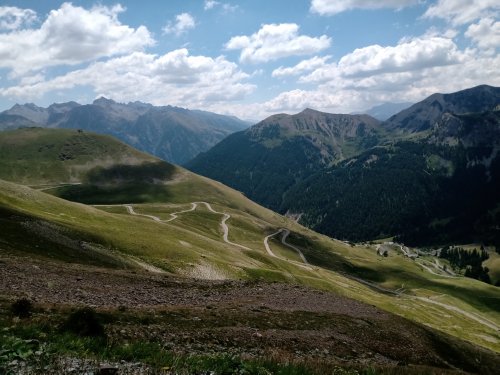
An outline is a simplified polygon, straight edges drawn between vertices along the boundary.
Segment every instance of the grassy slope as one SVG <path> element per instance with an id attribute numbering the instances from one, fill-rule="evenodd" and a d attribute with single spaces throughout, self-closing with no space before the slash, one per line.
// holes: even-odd
<path id="1" fill-rule="evenodd" d="M 214 209 L 234 215 L 228 222 L 230 229 L 230 240 L 248 246 L 253 250 L 241 250 L 221 241 L 220 215 L 208 212 L 203 206 L 168 224 L 157 223 L 150 219 L 128 215 L 123 207 L 117 206 L 95 208 L 63 200 L 38 191 L 5 182 L 0 183 L 0 207 L 11 216 L 29 217 L 31 221 L 53 225 L 68 237 L 91 244 L 96 253 L 88 252 L 90 260 L 66 257 L 72 251 L 59 242 L 60 252 L 53 250 L 49 256 L 66 260 L 117 267 L 138 267 L 133 260 L 138 259 L 170 272 L 191 276 L 206 277 L 207 270 L 211 271 L 208 277 L 253 278 L 299 283 L 336 292 L 374 305 L 500 352 L 500 334 L 456 311 L 444 310 L 439 306 L 415 299 L 414 295 L 425 297 L 432 296 L 441 302 L 456 306 L 500 324 L 497 301 L 499 289 L 468 279 L 448 279 L 424 273 L 418 266 L 396 255 L 385 258 L 377 257 L 374 251 L 361 247 L 353 247 L 310 231 L 249 201 L 237 192 L 216 183 L 204 184 L 205 180 L 193 175 L 191 184 L 188 177 L 178 183 L 191 185 L 193 197 L 184 191 L 183 203 L 171 203 L 167 205 L 134 205 L 137 212 L 167 217 L 170 212 L 189 208 L 188 202 L 204 199 L 213 203 Z M 307 270 L 297 264 L 268 256 L 263 247 L 263 237 L 280 227 L 287 227 L 293 231 L 289 241 L 300 246 L 311 263 L 318 265 Z M 398 297 L 383 293 L 332 270 L 361 276 L 365 279 L 377 279 L 378 284 L 390 288 L 398 288 L 405 283 L 406 295 Z M 23 246 L 24 226 L 12 224 L 11 234 L 19 231 L 19 242 L 10 245 L 10 250 L 38 256 L 46 256 L 44 249 Z M 271 247 L 277 254 L 291 258 L 290 250 L 278 244 L 278 240 L 271 240 Z M 197 196 L 195 191 L 205 185 L 204 196 Z M 225 200 L 231 201 L 231 207 L 224 204 Z"/>
<path id="2" fill-rule="evenodd" d="M 107 167 L 120 164 L 135 165 L 147 162 L 153 163 L 159 161 L 159 159 L 129 147 L 111 137 L 73 130 L 57 129 L 26 128 L 17 130 L 0 132 L 0 175 L 2 179 L 25 184 L 40 184 L 76 183 L 82 181 L 90 170 L 96 167 Z"/>
<path id="3" fill-rule="evenodd" d="M 387 258 L 378 257 L 373 249 L 346 244 L 315 233 L 249 200 L 241 193 L 212 180 L 195 175 L 181 168 L 173 167 L 168 183 L 136 184 L 128 190 L 119 184 L 112 186 L 107 195 L 91 184 L 46 190 L 51 193 L 79 200 L 78 189 L 87 188 L 89 203 L 155 202 L 133 206 L 138 213 L 155 215 L 168 220 L 170 212 L 185 210 L 195 201 L 208 201 L 215 210 L 231 214 L 229 239 L 252 250 L 243 250 L 223 242 L 219 214 L 210 213 L 202 205 L 194 212 L 180 215 L 178 219 L 167 224 L 157 223 L 150 219 L 129 215 L 123 206 L 93 207 L 66 201 L 32 189 L 0 181 L 0 219 L 8 230 L 0 233 L 0 248 L 9 252 L 51 257 L 56 259 L 115 267 L 139 268 L 136 260 L 141 260 L 169 272 L 198 277 L 255 278 L 299 283 L 330 290 L 380 307 L 500 352 L 500 333 L 463 314 L 414 297 L 433 297 L 437 302 L 457 306 L 469 313 L 478 314 L 500 325 L 500 294 L 497 288 L 466 278 L 451 279 L 430 274 L 413 262 L 394 253 Z M 110 138 L 75 131 L 28 129 L 0 134 L 1 153 L 0 176 L 26 184 L 51 184 L 85 180 L 96 165 L 112 168 L 123 163 L 159 162 L 155 158 L 138 152 Z M 289 241 L 300 247 L 313 267 L 305 268 L 298 263 L 270 257 L 264 249 L 263 238 L 282 227 L 290 229 Z M 278 256 L 294 261 L 299 259 L 291 249 L 280 244 L 279 239 L 270 239 L 270 246 Z M 383 288 L 406 290 L 404 295 L 396 297 L 356 281 L 354 276 L 372 282 Z M 74 158 L 61 161 L 59 145 L 68 156 L 68 146 Z M 149 189 L 152 185 L 156 193 L 151 195 Z M 142 169 L 134 174 L 141 177 Z"/>

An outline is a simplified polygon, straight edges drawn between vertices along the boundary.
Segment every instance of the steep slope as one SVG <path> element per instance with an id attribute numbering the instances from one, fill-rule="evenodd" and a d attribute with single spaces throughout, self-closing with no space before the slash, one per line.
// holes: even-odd
<path id="1" fill-rule="evenodd" d="M 246 128 L 248 124 L 236 118 L 203 111 L 193 111 L 181 108 L 168 106 L 164 107 L 156 107 L 146 103 L 136 102 L 125 104 L 101 97 L 88 105 L 80 105 L 74 102 L 54 104 L 46 108 L 39 107 L 33 104 L 16 105 L 0 114 L 0 130 L 11 129 L 24 126 L 36 126 L 78 129 L 111 135 L 143 151 L 150 153 L 170 162 L 181 164 L 191 159 L 199 153 L 207 150 L 228 135 L 232 133 Z"/>
<path id="2" fill-rule="evenodd" d="M 140 176 L 140 180 L 149 180 L 151 184 L 139 184 L 116 204 L 116 194 L 95 193 L 88 201 L 103 204 L 95 207 L 70 202 L 47 194 L 61 194 L 61 190 L 44 188 L 40 191 L 0 180 L 0 221 L 5 231 L 0 231 L 0 255 L 22 259 L 2 264 L 16 264 L 24 259 L 36 259 L 39 263 L 50 257 L 52 261 L 120 268 L 146 269 L 161 275 L 165 273 L 205 279 L 236 279 L 276 281 L 301 284 L 325 290 L 362 301 L 467 340 L 498 351 L 499 326 L 497 289 L 489 285 L 461 277 L 450 278 L 446 274 L 426 272 L 421 263 L 404 257 L 395 251 L 387 257 L 378 256 L 376 247 L 354 246 L 319 235 L 288 219 L 259 206 L 229 187 L 173 166 L 173 172 L 168 179 L 159 178 L 156 170 L 141 167 L 132 177 Z M 60 133 L 62 138 L 81 133 L 59 130 L 28 129 L 17 132 L 26 138 L 24 132 L 37 131 L 52 135 Z M 95 142 L 110 144 L 107 137 L 89 137 L 81 140 L 82 145 L 90 142 L 94 150 L 99 150 Z M 86 180 L 91 168 L 80 185 L 65 187 L 68 198 L 81 200 L 72 188 L 90 185 Z M 117 189 L 131 181 L 120 174 L 111 184 Z M 148 186 L 152 184 L 161 189 L 162 195 L 150 194 Z M 34 171 L 40 170 L 35 158 L 29 166 Z M 100 170 L 100 176 L 109 176 L 107 167 Z M 76 154 L 74 158 L 86 166 L 87 162 Z M 107 181 L 90 181 L 99 187 L 108 182 Z M 164 279 L 157 279 L 153 283 L 163 285 Z M 146 200 L 147 204 L 134 203 Z M 36 144 L 40 137 L 33 137 Z M 84 154 L 85 147 L 78 148 Z M 18 160 L 13 154 L 10 160 Z"/>
<path id="3" fill-rule="evenodd" d="M 43 184 L 47 185 L 65 183 L 72 184 L 93 181 L 97 181 L 99 171 L 122 168 L 127 169 L 137 168 L 152 164 L 164 163 L 158 159 L 138 151 L 110 137 L 82 131 L 61 129 L 25 128 L 17 130 L 7 131 L 0 133 L 0 178 L 24 184 Z M 121 177 L 127 179 L 124 172 Z"/>
<path id="4" fill-rule="evenodd" d="M 55 124 L 60 119 L 62 115 L 79 106 L 79 104 L 75 102 L 68 102 L 66 103 L 54 103 L 47 108 L 39 107 L 32 103 L 28 103 L 23 105 L 16 104 L 10 109 L 3 112 L 1 114 L 19 116 L 24 118 L 35 124 L 44 125 Z"/>
<path id="5" fill-rule="evenodd" d="M 386 128 L 397 132 L 412 133 L 425 131 L 430 129 L 441 117 L 445 113 L 461 114 L 474 113 L 479 113 L 494 110 L 500 103 L 500 88 L 484 85 L 448 94 L 434 94 L 422 101 L 404 110 L 388 119 L 384 124 Z"/>
<path id="6" fill-rule="evenodd" d="M 23 127 L 29 127 L 36 126 L 37 124 L 26 118 L 22 116 L 18 115 L 8 114 L 4 112 L 0 114 L 0 131 L 20 128 Z"/>
<path id="7" fill-rule="evenodd" d="M 325 133 L 323 137 L 311 136 L 311 128 L 315 131 L 322 128 L 297 126 L 293 116 L 276 116 L 243 132 L 229 137 L 211 150 L 187 165 L 193 171 L 221 181 L 242 191 L 256 201 L 280 212 L 293 214 L 309 227 L 331 236 L 356 241 L 393 236 L 412 244 L 442 244 L 457 241 L 483 241 L 500 245 L 500 236 L 498 232 L 498 182 L 500 159 L 500 113 L 494 110 L 500 102 L 500 88 L 480 86 L 452 94 L 436 94 L 398 114 L 364 134 L 358 134 L 349 141 L 359 143 L 354 147 L 338 146 L 336 134 Z M 281 146 L 290 140 L 290 126 L 293 130 L 294 143 L 288 147 Z M 319 139 L 326 146 L 318 148 Z M 298 145 L 308 144 L 308 149 Z"/>
<path id="8" fill-rule="evenodd" d="M 278 209 L 282 201 L 282 195 L 292 186 L 319 169 L 329 166 L 347 157 L 351 156 L 376 144 L 379 137 L 378 121 L 367 115 L 334 115 L 307 109 L 293 116 L 283 114 L 272 116 L 245 131 L 231 135 L 218 144 L 208 152 L 202 154 L 187 164 L 188 169 L 215 179 L 242 191 L 250 198 L 273 209 Z"/>
<path id="9" fill-rule="evenodd" d="M 388 147 L 381 147 L 370 150 L 335 167 L 311 176 L 309 180 L 295 186 L 288 192 L 283 206 L 295 212 L 303 212 L 303 222 L 323 233 L 333 236 L 359 241 L 398 235 L 400 240 L 408 244 L 431 245 L 451 243 L 485 242 L 500 246 L 500 241 L 498 208 L 500 203 L 500 112 L 486 112 L 478 114 L 462 115 L 443 114 L 428 131 L 428 136 L 418 141 L 399 141 Z"/>

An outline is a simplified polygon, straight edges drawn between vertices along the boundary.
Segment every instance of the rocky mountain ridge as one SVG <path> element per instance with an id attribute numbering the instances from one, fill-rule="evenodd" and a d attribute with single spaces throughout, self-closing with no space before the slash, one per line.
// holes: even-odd
<path id="1" fill-rule="evenodd" d="M 169 106 L 154 106 L 143 102 L 118 103 L 110 99 L 100 97 L 91 104 L 83 105 L 73 102 L 53 104 L 46 108 L 39 107 L 31 103 L 22 105 L 16 104 L 10 109 L 0 113 L 0 130 L 37 126 L 55 128 L 61 128 L 80 129 L 114 136 L 131 145 L 143 151 L 151 153 L 165 160 L 179 164 L 183 163 L 191 159 L 200 152 L 207 150 L 229 134 L 246 128 L 248 124 L 234 117 L 215 114 L 210 112 L 191 110 Z"/>
<path id="2" fill-rule="evenodd" d="M 500 191 L 500 113 L 496 110 L 500 102 L 500 88 L 484 85 L 450 94 L 435 94 L 382 122 L 367 116 L 324 114 L 310 110 L 294 115 L 281 115 L 273 116 L 245 131 L 231 135 L 213 148 L 187 164 L 191 170 L 215 179 L 244 192 L 250 198 L 268 207 L 283 213 L 301 213 L 301 223 L 333 237 L 359 241 L 398 235 L 402 239 L 415 243 L 446 243 L 456 240 L 466 241 L 477 240 L 500 242 L 500 234 L 497 230 L 500 219 L 495 213 L 500 204 L 496 191 Z"/>

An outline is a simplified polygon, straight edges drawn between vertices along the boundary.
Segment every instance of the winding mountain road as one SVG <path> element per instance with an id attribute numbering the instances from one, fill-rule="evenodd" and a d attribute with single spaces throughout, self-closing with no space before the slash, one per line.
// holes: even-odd
<path id="1" fill-rule="evenodd" d="M 144 214 L 140 214 L 134 211 L 133 207 L 130 205 L 125 205 L 123 206 L 127 209 L 128 213 L 132 215 L 146 217 L 158 222 L 162 222 L 162 220 L 158 217 L 151 215 Z"/>
<path id="2" fill-rule="evenodd" d="M 180 214 L 193 211 L 197 208 L 197 203 L 193 202 L 192 205 L 193 206 L 189 209 L 172 213 L 170 213 L 171 218 L 167 220 L 164 220 L 164 222 L 169 222 L 174 220 L 178 218 L 178 214 Z"/>
<path id="3" fill-rule="evenodd" d="M 191 205 L 192 205 L 190 209 L 175 212 L 170 214 L 171 218 L 167 220 L 163 220 L 157 216 L 137 213 L 132 206 L 128 204 L 122 205 L 127 209 L 128 213 L 132 215 L 145 217 L 153 220 L 160 223 L 167 223 L 177 219 L 179 214 L 190 212 L 194 211 L 201 204 L 205 205 L 208 210 L 213 213 L 223 215 L 223 217 L 220 223 L 223 231 L 223 241 L 231 245 L 247 250 L 252 250 L 244 245 L 238 244 L 233 242 L 228 239 L 229 232 L 229 228 L 226 222 L 232 216 L 224 212 L 215 211 L 212 206 L 207 202 L 200 201 L 202 202 L 192 202 Z"/>
<path id="4" fill-rule="evenodd" d="M 312 270 L 303 253 L 296 247 L 285 241 L 290 234 L 289 229 L 281 228 L 279 230 L 269 235 L 264 238 L 264 246 L 268 254 L 273 257 L 296 265 L 307 269 Z M 348 274 L 340 273 L 344 276 L 353 280 L 382 292 L 394 295 L 401 298 L 408 298 L 435 305 L 447 310 L 454 312 L 473 320 L 498 332 L 500 327 L 490 320 L 485 318 L 481 315 L 466 311 L 456 306 L 451 305 L 428 298 L 408 295 L 399 291 L 395 291 L 381 287 L 375 283 Z M 228 213 L 216 211 L 208 202 L 192 202 L 189 209 L 171 213 L 171 218 L 167 220 L 163 220 L 156 216 L 137 213 L 130 204 L 121 205 L 125 207 L 130 215 L 142 216 L 163 224 L 170 222 L 178 218 L 178 214 L 194 211 L 201 204 L 205 205 L 208 210 L 213 213 L 223 215 L 220 224 L 223 230 L 223 241 L 229 244 L 243 249 L 252 250 L 248 247 L 232 242 L 228 239 L 229 229 L 226 223 L 231 217 Z M 269 243 L 269 239 L 280 234 L 282 232 L 281 243 L 297 252 L 302 259 L 303 263 L 279 257 L 271 250 Z M 418 263 L 427 271 L 438 276 L 448 277 L 452 278 L 455 276 L 449 276 L 436 273 L 429 267 L 419 262 Z M 439 263 L 435 264 L 430 263 L 432 266 L 439 267 Z M 158 272 L 155 268 L 152 272 Z"/>
<path id="5" fill-rule="evenodd" d="M 306 259 L 302 252 L 297 248 L 285 241 L 290 233 L 289 229 L 282 228 L 275 232 L 269 235 L 264 238 L 264 246 L 266 250 L 269 255 L 278 259 L 284 260 L 299 266 L 310 270 L 312 269 Z M 304 263 L 302 263 L 287 259 L 277 256 L 271 249 L 269 243 L 269 239 L 281 233 L 284 233 L 281 239 L 282 244 L 286 246 L 291 248 L 299 254 Z"/>
<path id="6" fill-rule="evenodd" d="M 309 263 L 300 249 L 299 249 L 293 245 L 292 245 L 287 242 L 286 243 L 286 238 L 289 236 L 290 232 L 288 229 L 283 229 L 283 235 L 281 240 L 282 244 L 291 248 L 296 251 L 301 258 L 302 260 L 305 264 L 309 264 Z"/>
<path id="7" fill-rule="evenodd" d="M 500 331 L 500 327 L 493 322 L 477 314 L 472 313 L 464 310 L 458 307 L 433 300 L 429 298 L 423 297 L 413 296 L 409 297 L 418 300 L 437 305 L 443 308 L 463 315 L 471 319 L 496 331 Z"/>

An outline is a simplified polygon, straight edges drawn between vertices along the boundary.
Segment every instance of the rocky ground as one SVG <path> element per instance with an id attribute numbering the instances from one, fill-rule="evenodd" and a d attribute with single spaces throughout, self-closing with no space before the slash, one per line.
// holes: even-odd
<path id="1" fill-rule="evenodd" d="M 4 306 L 21 297 L 26 297 L 35 303 L 43 315 L 53 310 L 70 309 L 76 306 L 90 306 L 111 317 L 106 324 L 106 334 L 111 342 L 160 342 L 163 348 L 182 354 L 232 354 L 247 358 L 272 357 L 287 361 L 318 361 L 325 363 L 364 366 L 406 366 L 410 368 L 424 367 L 439 369 L 436 373 L 461 369 L 473 372 L 500 368 L 500 359 L 498 355 L 446 336 L 372 306 L 334 294 L 291 284 L 257 282 L 196 280 L 149 273 L 95 268 L 73 264 L 64 264 L 26 258 L 0 256 L 0 301 Z"/>

